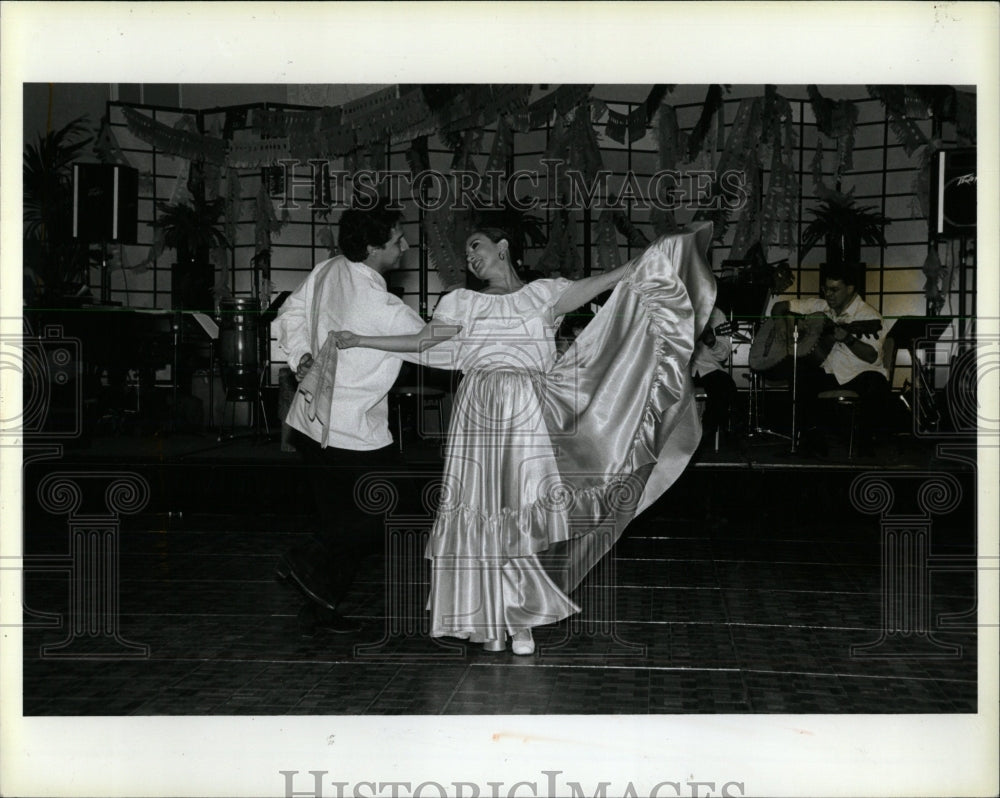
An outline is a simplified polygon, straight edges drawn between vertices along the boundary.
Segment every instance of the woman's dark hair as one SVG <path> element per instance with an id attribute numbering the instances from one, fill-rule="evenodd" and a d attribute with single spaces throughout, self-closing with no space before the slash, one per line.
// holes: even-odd
<path id="1" fill-rule="evenodd" d="M 525 267 L 522 261 L 523 255 L 520 241 L 502 228 L 493 226 L 481 226 L 473 228 L 469 235 L 478 233 L 484 235 L 495 244 L 502 240 L 506 240 L 508 244 L 508 251 L 511 257 L 511 264 L 518 278 L 526 284 L 545 277 L 541 272 Z M 474 290 L 486 284 L 477 280 L 473 275 L 467 274 L 467 285 Z"/>
<path id="2" fill-rule="evenodd" d="M 484 235 L 488 238 L 495 244 L 502 240 L 506 240 L 508 244 L 508 251 L 512 259 L 511 264 L 515 270 L 519 272 L 522 268 L 522 263 L 523 253 L 520 249 L 519 243 L 512 235 L 502 228 L 489 226 L 474 228 L 470 234 L 470 236 L 477 233 Z"/>
<path id="3" fill-rule="evenodd" d="M 402 211 L 385 208 L 388 200 L 379 199 L 372 208 L 364 209 L 355 206 L 346 210 L 341 215 L 338 226 L 338 245 L 342 253 L 353 262 L 363 262 L 368 256 L 367 246 L 382 247 L 392 236 L 392 229 L 402 217 Z"/>

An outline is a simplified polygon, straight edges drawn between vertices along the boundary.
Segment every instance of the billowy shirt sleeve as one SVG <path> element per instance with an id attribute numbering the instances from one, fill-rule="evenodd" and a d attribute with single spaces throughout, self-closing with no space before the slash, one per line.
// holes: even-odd
<path id="1" fill-rule="evenodd" d="M 308 314 L 309 305 L 307 297 L 311 289 L 311 281 L 307 279 L 284 301 L 274 322 L 277 329 L 277 341 L 279 348 L 286 353 L 289 366 L 295 370 L 304 354 L 311 353 L 311 332 Z"/>

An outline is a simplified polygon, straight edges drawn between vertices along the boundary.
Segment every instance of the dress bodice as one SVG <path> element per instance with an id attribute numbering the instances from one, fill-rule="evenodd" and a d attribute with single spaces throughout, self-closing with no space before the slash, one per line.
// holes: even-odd
<path id="1" fill-rule="evenodd" d="M 460 288 L 442 297 L 434 313 L 435 321 L 462 326 L 462 331 L 447 344 L 455 363 L 451 367 L 467 372 L 477 369 L 508 368 L 545 371 L 553 364 L 556 355 L 555 330 L 561 319 L 553 316 L 553 307 L 571 282 L 565 278 L 535 280 L 514 293 L 499 295 L 482 293 Z"/>

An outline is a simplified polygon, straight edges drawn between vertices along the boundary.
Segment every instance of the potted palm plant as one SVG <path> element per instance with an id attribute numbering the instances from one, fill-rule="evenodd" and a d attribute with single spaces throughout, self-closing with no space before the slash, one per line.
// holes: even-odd
<path id="1" fill-rule="evenodd" d="M 85 117 L 78 117 L 57 130 L 50 131 L 25 147 L 23 162 L 23 258 L 25 301 L 28 305 L 40 301 L 52 306 L 88 283 L 89 256 L 86 245 L 72 237 L 73 189 L 72 166 L 92 139 L 86 125 Z"/>
<path id="2" fill-rule="evenodd" d="M 154 225 L 160 242 L 164 248 L 174 249 L 177 256 L 172 275 L 172 301 L 175 309 L 211 310 L 213 306 L 212 290 L 214 282 L 210 253 L 213 248 L 229 246 L 219 218 L 224 214 L 225 201 L 222 197 L 207 201 L 201 192 L 194 191 L 190 202 L 172 204 L 157 202 L 157 219 Z"/>
<path id="3" fill-rule="evenodd" d="M 820 202 L 818 206 L 808 211 L 814 218 L 803 231 L 799 256 L 800 262 L 811 249 L 823 239 L 826 249 L 826 264 L 831 265 L 861 265 L 861 245 L 872 245 L 885 246 L 883 228 L 891 222 L 872 207 L 859 207 L 851 195 L 836 194 Z"/>

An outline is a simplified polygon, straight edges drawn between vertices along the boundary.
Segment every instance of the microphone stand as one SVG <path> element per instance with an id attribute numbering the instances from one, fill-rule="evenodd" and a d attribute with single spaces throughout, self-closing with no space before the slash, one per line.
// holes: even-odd
<path id="1" fill-rule="evenodd" d="M 176 433 L 178 429 L 178 405 L 179 383 L 180 376 L 179 371 L 179 357 L 181 333 L 183 319 L 181 311 L 173 310 L 171 316 L 171 324 L 173 351 L 172 355 L 171 378 L 172 385 L 171 390 L 171 409 L 169 425 L 169 433 Z"/>
<path id="2" fill-rule="evenodd" d="M 797 454 L 796 408 L 797 410 L 797 367 L 798 357 L 797 350 L 799 337 L 798 322 L 798 318 L 793 318 L 793 330 L 792 334 L 793 344 L 792 378 L 791 417 L 791 454 Z"/>

